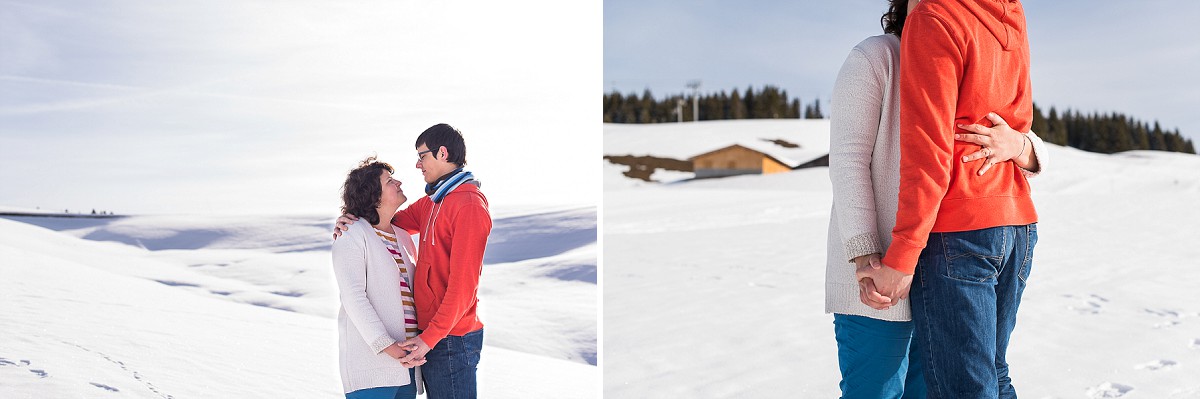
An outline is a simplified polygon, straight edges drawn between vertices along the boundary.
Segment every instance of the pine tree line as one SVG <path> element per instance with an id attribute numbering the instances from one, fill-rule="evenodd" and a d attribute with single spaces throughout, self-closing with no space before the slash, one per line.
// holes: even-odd
<path id="1" fill-rule="evenodd" d="M 1068 109 L 1061 114 L 1052 106 L 1046 116 L 1035 103 L 1032 128 L 1044 141 L 1099 153 L 1112 153 L 1134 150 L 1156 150 L 1196 154 L 1194 143 L 1181 135 L 1178 128 L 1171 131 L 1163 130 L 1156 120 L 1153 125 L 1116 112 L 1105 114 L 1095 112 L 1088 114 Z M 735 89 L 730 93 L 722 92 L 700 95 L 698 104 L 700 120 L 760 119 L 820 119 L 824 117 L 818 98 L 801 109 L 800 99 L 790 99 L 786 91 L 773 86 L 768 85 L 757 91 L 749 86 L 743 93 Z M 679 94 L 657 100 L 648 89 L 639 97 L 635 92 L 624 95 L 615 91 L 604 95 L 604 123 L 665 123 L 679 121 L 679 116 L 676 112 L 678 102 L 683 100 L 682 111 L 684 121 L 693 121 L 693 104 L 689 95 Z"/>
<path id="2" fill-rule="evenodd" d="M 1041 110 L 1035 103 L 1032 128 L 1044 141 L 1092 152 L 1111 153 L 1134 150 L 1155 150 L 1196 154 L 1192 140 L 1183 137 L 1177 128 L 1173 131 L 1163 130 L 1157 120 L 1152 125 L 1120 113 L 1101 114 L 1096 112 L 1089 114 L 1067 109 L 1060 118 L 1055 108 L 1051 107 L 1047 116 L 1043 115 Z"/>
<path id="3" fill-rule="evenodd" d="M 797 119 L 802 117 L 810 119 L 824 119 L 819 99 L 801 109 L 800 99 L 790 99 L 786 91 L 769 85 L 757 91 L 752 87 L 748 87 L 742 92 L 735 88 L 730 94 L 723 90 L 717 93 L 699 95 L 698 103 L 700 120 L 759 119 Z M 694 121 L 692 99 L 691 95 L 677 94 L 657 100 L 648 89 L 639 97 L 635 92 L 624 95 L 616 91 L 604 94 L 604 123 L 660 123 L 675 122 L 680 119 L 676 111 L 678 103 L 682 100 L 682 121 Z"/>

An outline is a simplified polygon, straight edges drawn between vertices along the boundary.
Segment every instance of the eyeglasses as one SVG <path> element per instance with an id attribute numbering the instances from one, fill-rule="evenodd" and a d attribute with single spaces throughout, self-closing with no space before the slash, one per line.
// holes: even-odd
<path id="1" fill-rule="evenodd" d="M 423 156 L 424 154 L 432 152 L 434 150 L 424 150 L 426 151 L 422 151 L 418 152 L 418 162 L 422 162 L 423 160 Z"/>

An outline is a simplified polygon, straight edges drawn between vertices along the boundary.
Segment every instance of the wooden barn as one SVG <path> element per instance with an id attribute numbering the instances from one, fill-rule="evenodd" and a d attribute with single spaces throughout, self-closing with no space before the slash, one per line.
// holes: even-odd
<path id="1" fill-rule="evenodd" d="M 786 147 L 769 143 L 764 144 L 754 143 L 739 143 L 694 156 L 690 158 L 696 178 L 707 178 L 731 176 L 747 174 L 770 174 L 784 172 L 807 167 L 828 165 L 828 153 L 799 150 L 797 147 Z"/>

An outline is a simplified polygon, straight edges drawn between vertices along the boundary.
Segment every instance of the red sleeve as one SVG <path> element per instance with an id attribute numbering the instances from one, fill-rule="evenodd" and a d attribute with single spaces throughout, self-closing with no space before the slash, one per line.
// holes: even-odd
<path id="1" fill-rule="evenodd" d="M 953 157 L 953 135 L 959 88 L 964 66 L 959 44 L 959 36 L 944 21 L 929 13 L 917 12 L 907 18 L 902 36 L 900 78 L 900 133 L 901 153 L 899 199 L 896 223 L 892 233 L 892 241 L 883 260 L 884 265 L 905 273 L 914 273 L 919 256 L 925 245 L 949 186 Z"/>
<path id="2" fill-rule="evenodd" d="M 410 234 L 420 234 L 422 221 L 420 215 L 428 215 L 427 211 L 430 201 L 427 197 L 422 197 L 410 206 L 400 210 L 392 217 L 391 224 L 406 231 Z"/>
<path id="3" fill-rule="evenodd" d="M 449 265 L 448 286 L 443 300 L 420 337 L 431 348 L 444 338 L 476 301 L 477 291 L 482 270 L 485 248 L 492 224 L 489 212 L 480 199 L 461 207 L 454 216 L 452 227 Z"/>

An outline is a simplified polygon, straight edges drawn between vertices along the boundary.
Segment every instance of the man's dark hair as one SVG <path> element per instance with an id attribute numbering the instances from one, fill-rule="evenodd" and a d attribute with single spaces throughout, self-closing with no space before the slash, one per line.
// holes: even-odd
<path id="1" fill-rule="evenodd" d="M 414 146 L 419 148 L 423 143 L 428 149 L 433 151 L 433 156 L 437 155 L 438 148 L 442 146 L 446 147 L 448 154 L 448 161 L 454 163 L 460 167 L 466 165 L 466 152 L 464 139 L 460 131 L 450 125 L 443 123 L 439 123 L 427 129 L 419 135 Z"/>
<path id="2" fill-rule="evenodd" d="M 383 171 L 394 172 L 394 168 L 385 162 L 377 161 L 375 155 L 362 160 L 357 167 L 349 173 L 343 186 L 342 193 L 343 204 L 341 208 L 342 213 L 352 214 L 367 221 L 372 225 L 379 224 L 379 219 L 377 209 L 380 205 L 382 188 L 379 178 Z"/>
<path id="3" fill-rule="evenodd" d="M 881 24 L 885 33 L 893 34 L 900 38 L 907 13 L 907 9 L 909 0 L 889 0 L 889 9 L 881 18 Z"/>

